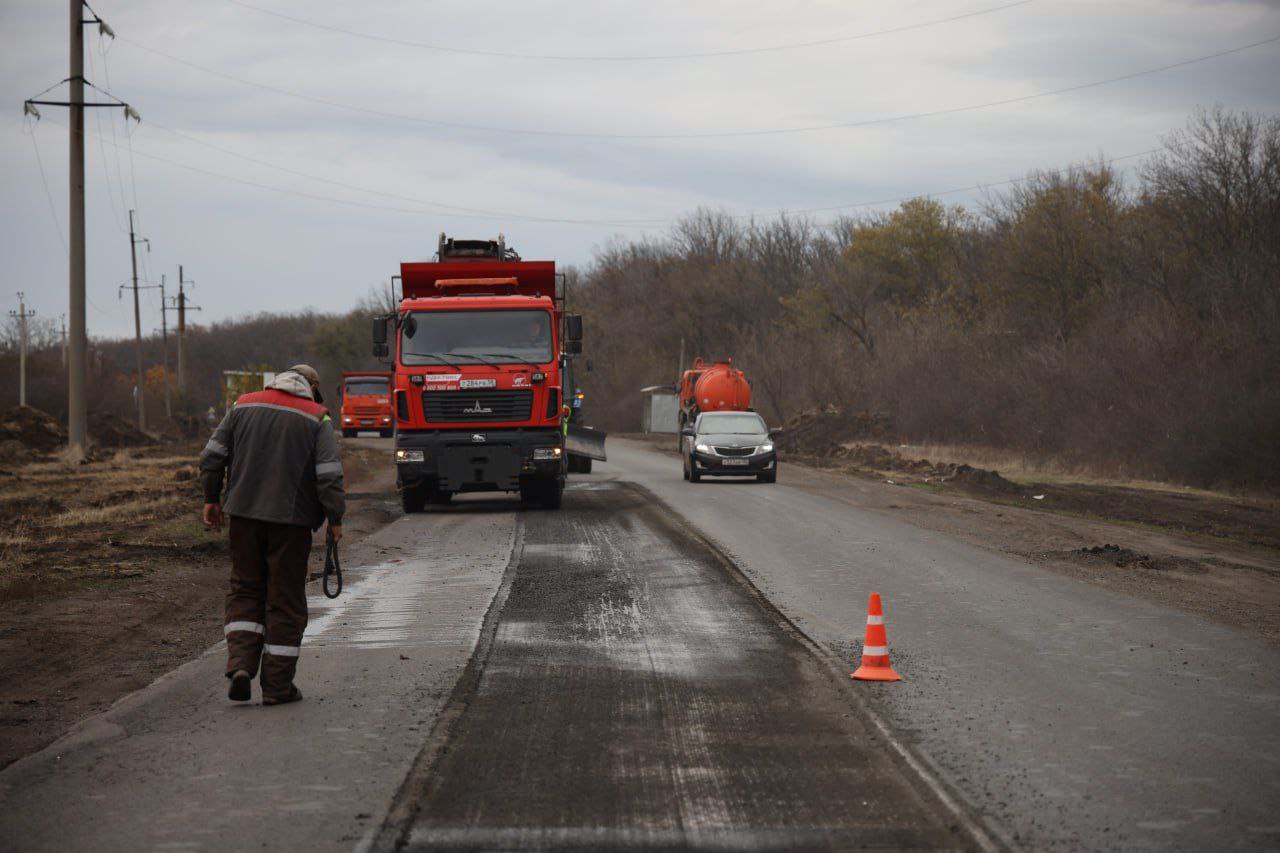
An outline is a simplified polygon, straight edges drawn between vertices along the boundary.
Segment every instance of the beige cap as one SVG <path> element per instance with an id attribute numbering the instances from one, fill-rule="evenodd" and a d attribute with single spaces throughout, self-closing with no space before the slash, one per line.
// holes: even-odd
<path id="1" fill-rule="evenodd" d="M 318 373 L 312 366 L 305 364 L 299 364 L 291 367 L 287 370 L 297 373 L 305 378 L 312 387 L 312 391 L 314 398 L 317 403 L 323 403 L 323 398 L 320 391 L 320 378 Z"/>

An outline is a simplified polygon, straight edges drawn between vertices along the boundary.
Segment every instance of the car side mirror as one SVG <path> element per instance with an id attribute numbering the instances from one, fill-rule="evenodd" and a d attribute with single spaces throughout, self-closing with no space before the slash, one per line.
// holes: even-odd
<path id="1" fill-rule="evenodd" d="M 693 428 L 686 427 L 681 430 L 681 435 L 687 437 L 695 437 L 695 432 Z"/>

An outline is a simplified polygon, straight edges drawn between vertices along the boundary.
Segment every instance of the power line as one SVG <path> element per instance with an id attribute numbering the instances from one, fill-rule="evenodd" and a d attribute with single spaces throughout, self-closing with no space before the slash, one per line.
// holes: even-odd
<path id="1" fill-rule="evenodd" d="M 536 54 L 467 48 L 408 40 L 357 31 L 283 13 L 238 0 L 226 0 L 228 3 L 266 15 L 329 32 L 377 42 L 454 54 L 529 60 L 625 62 L 630 61 L 662 61 L 735 56 L 807 48 L 849 42 L 925 28 L 990 14 L 1029 4 L 1035 0 L 1023 0 L 934 20 L 874 31 L 809 41 L 727 50 L 664 54 L 611 55 Z"/>
<path id="2" fill-rule="evenodd" d="M 660 140 L 747 137 L 794 134 L 881 125 L 973 111 L 1014 104 L 1094 88 L 1147 76 L 1234 54 L 1279 41 L 1277 36 L 1216 52 L 1126 74 L 1041 92 L 969 105 L 872 119 L 788 128 L 680 133 L 627 133 L 581 132 L 482 125 L 446 121 L 376 109 L 335 101 L 249 80 L 197 64 L 124 37 L 119 39 L 144 51 L 196 70 L 248 86 L 309 102 L 357 113 L 446 128 L 493 133 L 568 138 L 624 140 Z"/>
<path id="3" fill-rule="evenodd" d="M 35 123 L 31 122 L 30 116 L 25 118 L 31 130 L 27 134 L 31 139 L 42 182 L 55 228 L 66 253 L 69 257 L 70 251 L 57 214 L 40 153 L 38 144 L 35 138 Z"/>
<path id="4" fill-rule="evenodd" d="M 504 219 L 559 224 L 631 227 L 646 230 L 662 229 L 680 221 L 680 217 L 640 219 L 605 219 L 530 217 L 519 214 L 496 213 L 491 216 L 448 213 L 417 208 L 396 207 L 304 192 L 243 179 L 140 151 L 138 155 L 182 169 L 238 184 L 313 201 L 322 201 L 372 210 L 419 215 L 447 215 L 473 219 Z M 788 215 L 803 215 L 832 212 L 900 203 L 914 198 L 943 196 L 1013 185 L 1028 181 L 1028 176 L 997 181 L 985 182 L 931 192 L 919 192 L 879 199 L 803 208 L 781 208 L 769 213 L 752 212 L 728 215 L 733 219 L 743 220 Z M 1165 150 L 1163 145 L 1141 151 L 1099 160 L 1100 165 L 1108 165 L 1149 155 Z M 1077 166 L 1069 166 L 1056 169 L 1035 171 L 1041 174 L 1062 174 Z M 380 191 L 351 185 L 345 185 L 364 192 L 383 195 Z"/>

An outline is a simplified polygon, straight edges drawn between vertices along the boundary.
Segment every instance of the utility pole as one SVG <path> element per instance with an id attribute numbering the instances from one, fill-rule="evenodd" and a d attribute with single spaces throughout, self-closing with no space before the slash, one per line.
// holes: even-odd
<path id="1" fill-rule="evenodd" d="M 87 439 L 86 380 L 87 334 L 85 318 L 86 295 L 84 133 L 84 111 L 86 107 L 123 108 L 126 118 L 140 119 L 136 111 L 128 104 L 94 87 L 113 101 L 86 103 L 84 96 L 84 24 L 98 24 L 99 34 L 114 38 L 114 31 L 82 0 L 69 0 L 69 76 L 65 81 L 69 87 L 68 101 L 40 100 L 53 86 L 24 103 L 24 114 L 40 118 L 38 105 L 67 107 L 69 111 L 69 293 L 70 333 L 68 371 L 68 454 L 75 462 L 84 458 Z M 86 8 L 92 17 L 83 18 Z"/>
<path id="2" fill-rule="evenodd" d="M 164 386 L 164 398 L 166 417 L 171 418 L 172 412 L 168 371 L 167 328 L 167 313 L 168 309 L 165 296 L 166 279 L 163 273 L 160 288 L 161 295 L 162 343 L 162 374 Z"/>
<path id="3" fill-rule="evenodd" d="M 178 338 L 177 381 L 179 393 L 185 397 L 187 388 L 186 380 L 185 335 L 186 328 L 185 315 L 187 310 L 201 310 L 200 306 L 188 305 L 186 295 L 185 286 L 195 286 L 195 281 L 185 278 L 183 265 L 179 265 L 179 290 L 176 300 L 176 308 L 178 316 L 177 334 Z"/>
<path id="4" fill-rule="evenodd" d="M 87 450 L 86 357 L 86 278 L 84 149 L 83 0 L 69 0 L 70 16 L 69 183 L 69 304 L 71 341 L 68 377 L 68 453 L 73 462 L 83 459 Z"/>
<path id="5" fill-rule="evenodd" d="M 28 345 L 27 319 L 35 315 L 34 311 L 28 312 L 25 307 L 25 295 L 22 291 L 17 294 L 19 301 L 19 310 L 15 312 L 11 310 L 8 314 L 18 319 L 20 338 L 19 362 L 20 370 L 19 395 L 19 406 L 26 406 L 26 361 Z"/>
<path id="6" fill-rule="evenodd" d="M 132 272 L 133 303 L 135 319 L 135 348 L 137 384 L 136 396 L 138 424 L 140 430 L 146 431 L 145 403 L 145 390 L 142 351 L 138 277 L 137 268 L 136 247 L 139 242 L 147 242 L 149 250 L 149 241 L 137 238 L 134 231 L 134 211 L 130 209 L 129 214 Z"/>

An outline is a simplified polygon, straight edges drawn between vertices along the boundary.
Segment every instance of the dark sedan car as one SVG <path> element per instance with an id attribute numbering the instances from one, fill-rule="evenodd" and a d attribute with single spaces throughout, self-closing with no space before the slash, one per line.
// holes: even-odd
<path id="1" fill-rule="evenodd" d="M 777 463 L 776 453 L 772 439 L 779 431 L 769 429 L 761 417 L 753 412 L 707 412 L 698 416 L 692 427 L 687 427 L 682 431 L 684 479 L 697 483 L 703 476 L 754 476 L 761 482 L 776 482 Z"/>

